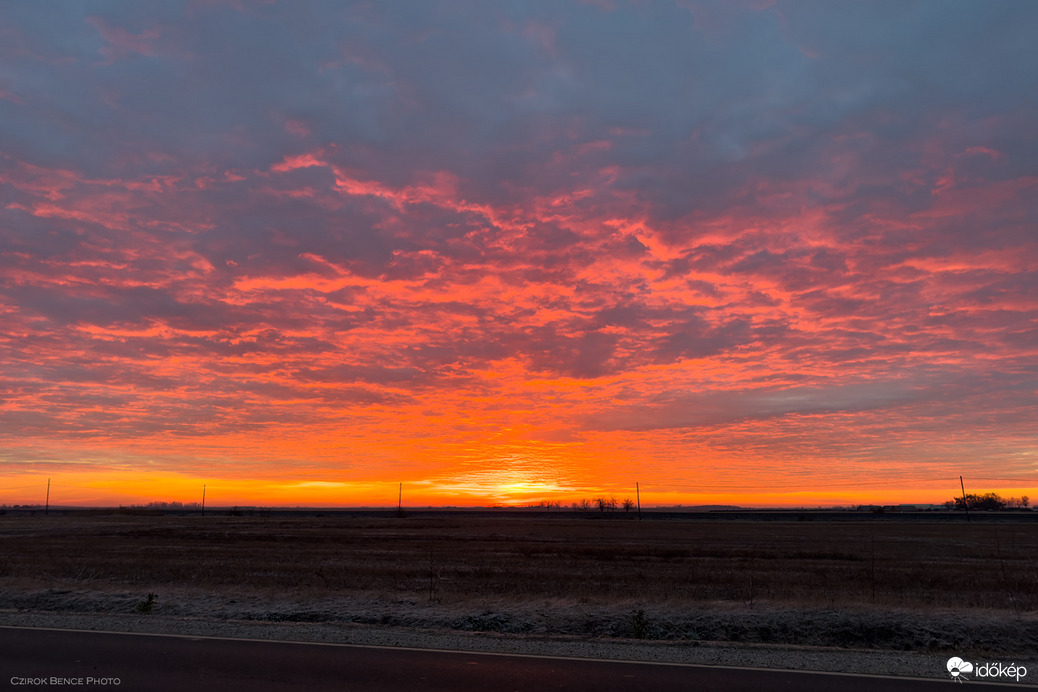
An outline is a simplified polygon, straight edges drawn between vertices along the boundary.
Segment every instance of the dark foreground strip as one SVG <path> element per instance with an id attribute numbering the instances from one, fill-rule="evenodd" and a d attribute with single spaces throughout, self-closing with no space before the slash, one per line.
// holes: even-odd
<path id="1" fill-rule="evenodd" d="M 586 692 L 683 690 L 740 692 L 782 690 L 810 692 L 882 690 L 892 692 L 921 692 L 950 689 L 951 678 L 933 680 L 675 664 L 625 662 L 331 644 L 316 644 L 182 636 L 0 627 L 0 682 L 14 690 L 56 689 L 177 691 L 242 690 L 272 692 L 341 690 L 346 692 L 519 691 L 567 690 Z M 1018 685 L 982 684 L 972 680 L 965 689 L 992 689 Z"/>

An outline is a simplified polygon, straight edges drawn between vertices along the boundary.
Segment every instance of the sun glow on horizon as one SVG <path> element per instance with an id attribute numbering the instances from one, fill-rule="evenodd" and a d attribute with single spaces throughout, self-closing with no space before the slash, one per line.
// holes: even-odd
<path id="1" fill-rule="evenodd" d="M 793 491 L 777 492 L 762 490 L 734 492 L 717 489 L 706 492 L 682 492 L 651 485 L 566 487 L 536 482 L 468 483 L 446 479 L 389 482 L 313 481 L 288 482 L 143 474 L 133 479 L 112 474 L 61 474 L 50 478 L 50 506 L 115 507 L 174 502 L 198 507 L 204 499 L 207 507 L 396 507 L 399 499 L 405 507 L 521 507 L 556 504 L 564 510 L 585 501 L 594 508 L 597 499 L 614 500 L 620 507 L 626 499 L 634 503 L 639 496 L 644 508 L 681 506 L 724 505 L 747 507 L 807 508 L 841 506 L 917 504 L 942 504 L 959 496 L 955 486 L 865 490 Z M 0 505 L 44 506 L 49 479 L 38 475 L 0 477 Z M 1005 499 L 1026 497 L 1038 499 L 1038 485 L 1022 480 L 1013 484 L 987 484 L 966 488 L 969 493 L 996 492 Z"/>
<path id="2" fill-rule="evenodd" d="M 805 505 L 944 501 L 954 496 L 958 478 L 1016 497 L 1038 486 L 1038 235 L 1038 177 L 1035 171 L 1038 72 L 1018 67 L 1038 62 L 1038 3 L 967 3 L 955 13 L 929 2 L 902 14 L 883 4 L 720 3 L 430 3 L 318 3 L 313 13 L 279 0 L 255 5 L 141 1 L 74 12 L 55 23 L 42 2 L 0 5 L 4 82 L 0 90 L 0 475 L 0 503 L 36 502 L 48 477 L 54 503 L 198 502 L 261 505 L 395 505 L 403 482 L 405 504 L 505 506 L 631 496 L 639 482 L 644 504 Z M 882 46 L 883 60 L 862 59 L 863 47 Z"/>

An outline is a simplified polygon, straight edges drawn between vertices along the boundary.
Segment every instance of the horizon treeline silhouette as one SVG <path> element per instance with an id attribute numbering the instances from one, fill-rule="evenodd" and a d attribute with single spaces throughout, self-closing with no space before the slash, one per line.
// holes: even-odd
<path id="1" fill-rule="evenodd" d="M 994 491 L 982 494 L 970 493 L 965 494 L 965 499 L 961 497 L 956 497 L 943 504 L 948 509 L 992 510 L 1025 509 L 1029 508 L 1029 497 L 1025 495 L 1020 497 L 1003 498 Z"/>

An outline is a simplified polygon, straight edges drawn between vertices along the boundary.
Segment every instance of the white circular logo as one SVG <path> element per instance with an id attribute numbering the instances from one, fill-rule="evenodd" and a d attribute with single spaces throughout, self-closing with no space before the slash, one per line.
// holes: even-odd
<path id="1" fill-rule="evenodd" d="M 965 661 L 959 657 L 952 657 L 947 662 L 947 669 L 953 678 L 958 679 L 961 674 L 966 673 L 972 673 L 974 668 L 972 663 Z"/>

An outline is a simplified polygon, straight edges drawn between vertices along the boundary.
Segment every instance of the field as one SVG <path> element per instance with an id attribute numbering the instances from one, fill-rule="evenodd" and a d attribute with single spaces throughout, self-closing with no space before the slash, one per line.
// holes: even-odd
<path id="1" fill-rule="evenodd" d="M 177 617 L 302 622 L 339 622 L 521 634 L 825 646 L 941 652 L 1014 654 L 1038 651 L 1038 523 L 1031 521 L 945 521 L 877 519 L 866 515 L 855 521 L 830 521 L 820 514 L 770 521 L 681 518 L 637 522 L 625 515 L 472 513 L 397 517 L 329 513 L 323 516 L 139 516 L 112 514 L 54 516 L 0 515 L 0 609 L 69 612 L 118 612 Z"/>

